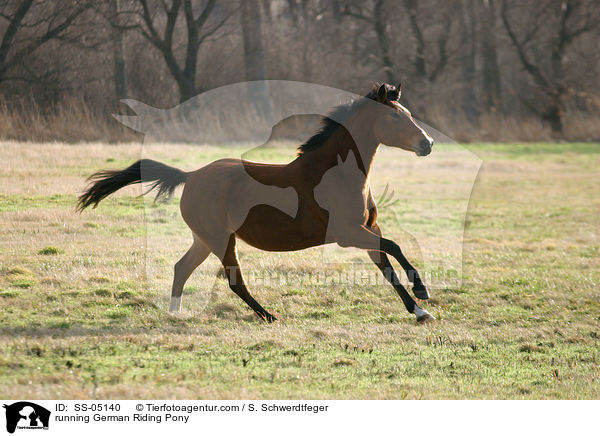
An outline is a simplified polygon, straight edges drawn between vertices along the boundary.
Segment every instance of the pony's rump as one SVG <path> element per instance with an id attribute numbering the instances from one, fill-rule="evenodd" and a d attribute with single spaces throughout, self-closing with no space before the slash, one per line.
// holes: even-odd
<path id="1" fill-rule="evenodd" d="M 105 198 L 123 187 L 144 182 L 153 182 L 149 190 L 158 189 L 156 199 L 171 197 L 176 187 L 186 182 L 187 173 L 175 168 L 159 162 L 147 159 L 143 159 L 122 170 L 104 170 L 93 174 L 87 180 L 93 183 L 78 199 L 77 209 L 80 211 L 92 205 L 94 208 Z"/>

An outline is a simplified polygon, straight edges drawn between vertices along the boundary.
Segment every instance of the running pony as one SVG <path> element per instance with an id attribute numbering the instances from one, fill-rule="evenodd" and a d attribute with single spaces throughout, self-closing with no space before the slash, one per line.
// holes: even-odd
<path id="1" fill-rule="evenodd" d="M 370 171 L 379 145 L 383 144 L 425 156 L 432 152 L 433 140 L 414 120 L 410 112 L 399 103 L 401 86 L 377 85 L 362 99 L 334 108 L 322 121 L 322 128 L 299 147 L 296 159 L 287 164 L 267 164 L 235 159 L 224 159 L 213 162 L 195 171 L 185 172 L 155 161 L 143 159 L 120 171 L 100 171 L 89 178 L 91 185 L 79 198 L 78 210 L 97 205 L 103 198 L 128 185 L 149 181 L 151 189 L 158 189 L 157 197 L 169 197 L 179 185 L 185 184 L 180 203 L 181 216 L 193 232 L 193 245 L 175 265 L 170 305 L 170 311 L 179 311 L 184 284 L 194 270 L 213 252 L 221 261 L 231 289 L 263 320 L 271 322 L 277 319 L 259 304 L 249 292 L 243 278 L 236 251 L 236 239 L 240 238 L 254 247 L 268 251 L 295 251 L 334 242 L 343 247 L 354 247 L 367 250 L 370 257 L 398 293 L 408 311 L 414 314 L 418 322 L 432 321 L 434 317 L 416 304 L 398 278 L 387 255 L 394 257 L 405 271 L 417 298 L 428 299 L 429 294 L 418 273 L 395 242 L 383 237 L 377 222 L 377 208 L 368 183 Z"/>

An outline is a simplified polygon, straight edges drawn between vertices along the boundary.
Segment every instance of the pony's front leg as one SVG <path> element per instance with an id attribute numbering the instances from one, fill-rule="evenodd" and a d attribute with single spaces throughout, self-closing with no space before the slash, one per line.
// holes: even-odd
<path id="1" fill-rule="evenodd" d="M 410 263 L 406 258 L 398 244 L 391 240 L 381 237 L 381 250 L 391 255 L 398 260 L 407 275 L 409 282 L 413 283 L 413 292 L 416 297 L 420 299 L 429 299 L 430 297 L 428 291 L 422 281 L 418 272 Z"/>
<path id="2" fill-rule="evenodd" d="M 406 308 L 409 313 L 414 313 L 417 306 L 414 300 L 411 298 L 406 289 L 400 282 L 400 280 L 397 275 L 386 254 L 382 252 L 373 250 L 367 250 L 368 254 L 371 259 L 379 269 L 387 281 L 392 285 L 403 302 Z"/>
<path id="3" fill-rule="evenodd" d="M 424 309 L 420 308 L 410 296 L 400 281 L 386 254 L 380 251 L 368 250 L 369 256 L 380 270 L 386 279 L 394 288 L 402 300 L 409 313 L 413 313 L 417 317 L 417 322 L 422 323 L 435 320 L 435 318 Z"/>
<path id="4" fill-rule="evenodd" d="M 389 253 L 397 259 L 407 275 L 409 282 L 413 283 L 413 292 L 416 297 L 423 300 L 431 298 L 428 291 L 422 281 L 418 272 L 410 263 L 406 258 L 397 244 L 390 240 L 385 240 L 390 247 L 391 252 L 380 248 L 380 250 Z M 370 226 L 369 229 L 379 236 L 382 244 L 384 239 L 381 230 L 376 223 Z"/>
<path id="5" fill-rule="evenodd" d="M 400 282 L 385 253 L 392 255 L 402 264 L 400 257 L 407 261 L 402 254 L 399 246 L 392 241 L 380 236 L 380 230 L 376 227 L 368 228 L 363 225 L 361 226 L 350 226 L 346 228 L 335 237 L 337 243 L 343 247 L 351 247 L 360 248 L 368 250 L 370 257 L 382 272 L 388 281 L 392 284 L 404 303 L 408 311 L 415 314 L 418 322 L 427 322 L 436 319 L 425 310 L 421 308 L 414 302 Z"/>

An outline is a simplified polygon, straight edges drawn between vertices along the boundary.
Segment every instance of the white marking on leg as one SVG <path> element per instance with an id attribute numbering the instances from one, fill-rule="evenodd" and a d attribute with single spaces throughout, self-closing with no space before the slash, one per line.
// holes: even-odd
<path id="1" fill-rule="evenodd" d="M 181 296 L 177 297 L 171 297 L 169 311 L 172 312 L 179 312 L 181 307 Z"/>
<path id="2" fill-rule="evenodd" d="M 417 319 L 427 315 L 430 315 L 429 312 L 421 308 L 415 304 L 414 310 L 413 314 L 414 313 Z"/>

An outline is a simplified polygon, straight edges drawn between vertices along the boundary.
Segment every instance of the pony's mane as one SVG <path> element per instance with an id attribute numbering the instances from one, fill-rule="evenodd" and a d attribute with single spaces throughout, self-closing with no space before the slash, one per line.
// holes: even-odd
<path id="1" fill-rule="evenodd" d="M 313 151 L 319 148 L 340 128 L 344 128 L 342 123 L 349 119 L 354 112 L 366 101 L 364 99 L 377 100 L 377 95 L 380 84 L 375 83 L 370 91 L 362 98 L 349 103 L 340 105 L 333 108 L 329 114 L 320 118 L 320 122 L 321 126 L 318 131 L 305 142 L 298 147 L 297 155 L 299 156 L 308 152 Z M 388 92 L 394 92 L 395 88 L 388 85 Z M 390 98 L 393 99 L 393 93 Z M 397 98 L 397 90 L 396 95 Z"/>
<path id="2" fill-rule="evenodd" d="M 343 122 L 350 118 L 351 114 L 355 111 L 358 101 L 354 101 L 354 102 L 337 106 L 330 111 L 328 115 L 320 117 L 320 128 L 305 142 L 298 147 L 298 156 L 317 149 L 321 147 L 339 128 L 344 128 L 342 124 L 334 119 L 339 120 Z"/>

